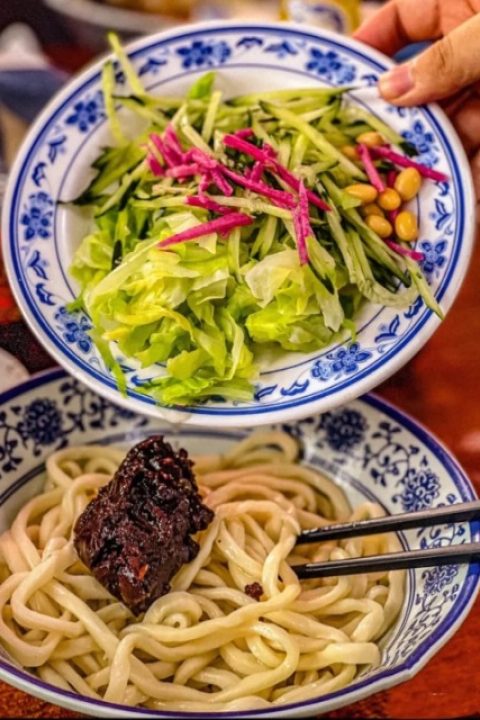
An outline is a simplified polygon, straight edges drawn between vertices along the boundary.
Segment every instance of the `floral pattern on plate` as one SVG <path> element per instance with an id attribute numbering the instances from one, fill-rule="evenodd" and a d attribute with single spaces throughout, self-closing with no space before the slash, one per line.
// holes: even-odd
<path id="1" fill-rule="evenodd" d="M 174 411 L 156 407 L 151 398 L 142 392 L 142 386 L 164 370 L 157 366 L 142 368 L 120 356 L 116 347 L 111 347 L 125 371 L 128 395 L 119 395 L 114 380 L 95 347 L 89 347 L 88 319 L 77 312 L 69 321 L 62 312 L 75 296 L 68 270 L 71 256 L 64 246 L 79 241 L 77 225 L 70 221 L 71 233 L 61 229 L 69 210 L 57 202 L 68 198 L 63 189 L 79 170 L 88 173 L 87 158 L 107 137 L 98 66 L 90 69 L 53 102 L 49 117 L 33 129 L 14 171 L 4 213 L 7 268 L 19 302 L 50 352 L 64 365 L 108 398 L 136 410 L 209 425 L 251 425 L 300 417 L 316 411 L 330 410 L 380 383 L 416 352 L 438 326 L 438 321 L 419 299 L 406 310 L 368 306 L 360 318 L 357 337 L 309 355 L 290 355 L 260 375 L 252 402 L 240 404 L 218 401 Z M 349 39 L 283 25 L 224 24 L 178 30 L 138 41 L 131 58 L 148 90 L 185 87 L 206 70 L 217 69 L 222 87 L 233 83 L 236 92 L 296 85 L 354 86 L 350 99 L 361 103 L 391 125 L 409 141 L 417 144 L 421 160 L 448 174 L 449 183 L 424 183 L 419 206 L 421 235 L 416 246 L 425 254 L 423 270 L 444 310 L 450 307 L 465 272 L 473 240 L 473 214 L 467 211 L 472 191 L 460 147 L 438 112 L 429 108 L 402 109 L 401 114 L 378 98 L 374 86 L 386 63 Z M 127 82 L 117 67 L 120 82 Z"/>
<path id="2" fill-rule="evenodd" d="M 367 396 L 338 410 L 282 426 L 300 441 L 303 462 L 318 469 L 342 485 L 352 507 L 366 500 L 380 503 L 388 513 L 448 505 L 474 498 L 474 491 L 457 463 L 432 436 L 399 411 L 374 396 Z M 153 433 L 164 432 L 176 447 L 185 446 L 191 453 L 225 452 L 230 443 L 247 435 L 249 431 L 204 429 L 168 426 L 157 419 L 143 417 L 112 405 L 61 371 L 55 369 L 0 397 L 0 513 L 13 514 L 22 502 L 21 495 L 42 468 L 41 464 L 51 452 L 67 445 L 95 442 L 128 446 Z M 320 698 L 284 708 L 284 717 L 315 716 L 411 677 L 448 638 L 465 616 L 476 595 L 479 583 L 478 566 L 448 566 L 409 571 L 403 611 L 383 643 L 383 657 L 380 667 L 370 668 L 349 687 Z M 478 529 L 466 523 L 414 530 L 400 534 L 403 544 L 408 549 L 454 545 L 478 540 Z M 21 673 L 28 690 L 60 704 L 108 716 L 108 706 L 100 705 L 50 688 L 42 684 L 30 685 L 31 675 Z M 4 660 L 0 660 L 0 678 L 12 681 L 15 671 Z M 125 708 L 124 717 L 138 716 L 138 710 Z M 119 716 L 114 707 L 110 716 Z"/>

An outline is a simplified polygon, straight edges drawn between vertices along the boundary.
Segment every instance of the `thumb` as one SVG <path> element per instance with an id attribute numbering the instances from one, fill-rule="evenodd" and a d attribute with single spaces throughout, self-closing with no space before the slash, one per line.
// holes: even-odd
<path id="1" fill-rule="evenodd" d="M 382 96 L 388 101 L 401 105 L 414 105 L 426 103 L 450 96 L 467 86 L 480 80 L 480 13 L 455 29 L 443 38 L 432 45 L 415 59 L 394 68 L 380 78 L 379 89 Z"/>

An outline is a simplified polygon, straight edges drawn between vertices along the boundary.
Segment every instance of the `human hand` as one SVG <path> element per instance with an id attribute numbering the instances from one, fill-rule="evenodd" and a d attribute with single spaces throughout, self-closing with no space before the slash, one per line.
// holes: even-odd
<path id="1" fill-rule="evenodd" d="M 392 69 L 381 77 L 379 83 L 380 94 L 393 105 L 410 106 L 439 100 L 456 128 L 471 161 L 478 202 L 480 202 L 480 0 L 395 0 L 391 0 L 356 32 L 355 37 L 390 56 L 409 43 L 431 40 L 437 40 L 429 48 L 415 58 Z"/>

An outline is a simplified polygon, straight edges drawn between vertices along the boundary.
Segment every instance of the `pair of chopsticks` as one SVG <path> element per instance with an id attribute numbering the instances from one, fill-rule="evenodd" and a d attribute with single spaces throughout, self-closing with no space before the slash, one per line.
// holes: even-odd
<path id="1" fill-rule="evenodd" d="M 480 543 L 465 543 L 446 547 L 430 548 L 334 561 L 306 564 L 291 567 L 300 579 L 309 579 L 374 572 L 458 564 L 480 561 Z M 388 532 L 397 532 L 414 528 L 424 528 L 447 523 L 468 522 L 480 519 L 480 500 L 422 511 L 400 514 L 343 524 L 336 524 L 317 529 L 305 531 L 298 536 L 297 545 L 308 544 L 329 541 L 336 541 Z"/>

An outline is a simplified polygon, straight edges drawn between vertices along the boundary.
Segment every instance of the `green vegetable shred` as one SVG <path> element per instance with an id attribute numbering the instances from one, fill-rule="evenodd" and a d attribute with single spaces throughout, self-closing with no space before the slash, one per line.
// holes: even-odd
<path id="1" fill-rule="evenodd" d="M 153 367 L 152 379 L 142 389 L 164 405 L 187 405 L 217 398 L 238 402 L 251 401 L 255 381 L 265 360 L 283 352 L 311 353 L 355 334 L 355 317 L 364 301 L 405 308 L 420 294 L 428 306 L 441 313 L 415 259 L 397 253 L 368 227 L 358 209 L 359 201 L 344 190 L 351 183 L 369 182 L 362 166 L 343 155 L 342 146 L 354 142 L 359 128 L 380 131 L 389 142 L 399 145 L 402 139 L 377 119 L 348 103 L 348 89 L 291 89 L 227 99 L 215 87 L 215 74 L 211 72 L 199 78 L 183 99 L 149 95 L 115 36 L 111 43 L 128 84 L 124 96 L 118 95 L 113 64 L 106 62 L 102 83 L 112 140 L 93 164 L 94 179 L 75 202 L 91 209 L 92 229 L 78 246 L 70 272 L 81 288 L 75 307 L 84 307 L 93 322 L 92 336 L 122 390 L 125 386 L 117 359 L 121 354 L 142 367 Z"/>

